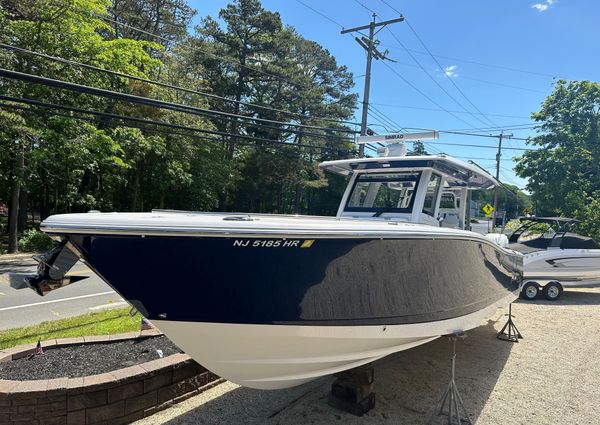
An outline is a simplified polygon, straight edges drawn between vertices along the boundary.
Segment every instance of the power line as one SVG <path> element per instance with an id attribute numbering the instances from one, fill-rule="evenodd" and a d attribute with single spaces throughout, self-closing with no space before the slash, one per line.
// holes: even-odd
<path id="1" fill-rule="evenodd" d="M 497 126 L 497 124 L 495 123 L 484 114 L 481 111 L 460 88 L 455 82 L 445 71 L 445 69 L 431 52 L 427 46 L 416 31 L 408 21 L 406 22 L 410 30 L 430 56 L 435 62 L 438 66 L 443 74 L 452 84 L 455 88 L 461 95 L 478 113 L 483 115 L 486 120 L 493 125 Z"/>
<path id="2" fill-rule="evenodd" d="M 175 131 L 171 129 L 165 130 L 140 126 L 123 124 L 125 127 L 142 129 L 146 132 L 170 136 L 180 136 L 205 142 L 219 143 L 223 143 L 223 141 L 213 137 L 207 136 L 202 136 L 195 134 L 186 133 Z M 21 110 L 21 111 L 35 114 L 44 115 L 59 116 L 72 119 L 90 122 L 94 122 L 97 121 L 93 118 L 79 116 L 74 116 L 67 113 L 62 113 L 55 111 L 43 111 L 31 108 L 16 106 L 17 105 L 0 104 L 0 108 Z M 259 147 L 254 142 L 242 140 L 236 143 L 253 148 Z M 347 155 L 348 151 L 340 150 L 336 152 L 340 155 Z M 294 147 L 299 145 L 280 142 L 289 146 Z M 317 148 L 324 150 L 328 148 Z M 284 155 L 289 156 L 291 155 L 283 153 Z"/>
<path id="3" fill-rule="evenodd" d="M 294 0 L 324 18 L 343 29 L 345 27 L 344 26 L 330 17 L 312 7 L 304 2 L 300 0 Z"/>
<path id="4" fill-rule="evenodd" d="M 435 130 L 430 128 L 414 127 L 404 127 L 403 130 L 431 131 L 438 131 L 439 133 L 460 135 L 483 138 L 490 138 L 497 139 L 497 136 L 486 134 L 479 134 L 467 132 L 450 130 Z M 527 138 L 511 137 L 510 140 L 529 141 L 531 140 Z M 515 150 L 519 150 L 534 151 L 539 149 L 525 148 L 511 148 Z M 386 131 L 391 132 L 385 125 L 381 125 Z M 489 148 L 497 149 L 497 147 L 491 146 L 483 146 Z M 480 145 L 465 145 L 468 146 L 473 146 L 477 147 Z M 426 143 L 435 143 L 433 142 L 423 142 Z M 510 148 L 502 148 L 505 149 L 512 149 Z M 395 123 L 394 126 L 398 126 Z"/>
<path id="5" fill-rule="evenodd" d="M 355 2 L 366 10 L 373 14 L 377 14 L 374 10 L 368 7 L 364 4 L 358 0 L 354 0 Z"/>
<path id="6" fill-rule="evenodd" d="M 200 91 L 186 88 L 154 80 L 139 77 L 95 66 L 80 62 L 29 50 L 0 42 L 0 48 L 15 51 L 26 54 L 43 58 L 54 61 L 84 68 L 137 81 L 155 85 L 188 93 L 229 102 L 287 114 L 304 118 L 308 118 L 319 119 L 324 121 L 337 122 L 349 124 L 358 124 L 354 122 L 339 120 L 316 116 L 309 117 L 305 115 L 298 113 L 257 104 L 248 102 L 234 100 L 221 96 L 210 93 Z"/>
<path id="7" fill-rule="evenodd" d="M 410 30 L 430 56 L 436 63 L 443 74 L 452 84 L 455 88 L 472 107 L 490 123 L 495 126 L 497 126 L 487 115 L 482 113 L 481 111 L 460 88 L 447 73 L 443 67 L 431 52 L 417 32 L 407 20 L 406 22 Z M 407 52 L 419 66 L 439 87 L 443 89 L 445 93 L 449 95 L 447 91 L 434 79 L 431 76 L 409 51 L 399 39 L 395 35 L 390 29 L 389 31 L 392 36 Z M 449 96 L 462 108 L 472 116 L 482 122 L 477 116 L 466 109 L 462 104 L 458 103 L 454 97 Z"/>
<path id="8" fill-rule="evenodd" d="M 514 185 L 518 187 L 520 185 L 516 182 L 511 178 L 507 177 L 507 175 L 503 172 L 501 172 L 501 174 L 505 181 Z"/>
<path id="9" fill-rule="evenodd" d="M 443 142 L 426 142 L 429 144 L 443 145 L 450 146 L 474 147 L 480 148 L 484 148 L 497 150 L 497 146 L 467 144 L 451 143 Z M 503 147 L 503 150 L 510 150 L 527 151 L 534 150 L 536 149 L 520 148 Z M 407 141 L 407 143 L 415 143 L 412 141 Z"/>
<path id="10" fill-rule="evenodd" d="M 371 102 L 372 105 L 376 105 L 380 106 L 396 108 L 411 109 L 419 110 L 434 111 L 447 112 L 442 109 L 422 107 L 409 105 L 403 105 L 391 104 L 385 103 Z M 516 118 L 529 119 L 529 117 L 523 116 L 508 115 L 502 114 L 485 113 L 485 115 L 492 116 L 508 118 Z M 464 114 L 468 112 L 454 110 L 450 110 L 451 112 L 456 113 Z"/>
<path id="11" fill-rule="evenodd" d="M 438 103 L 428 96 L 405 78 L 395 70 L 388 65 L 389 64 L 384 63 L 388 68 L 408 85 L 427 99 L 439 108 L 438 110 L 448 113 L 456 119 L 462 122 L 467 125 L 471 126 L 470 123 L 462 119 L 454 114 L 455 111 L 451 111 L 443 107 Z M 309 9 L 342 28 L 344 28 L 340 23 L 335 21 L 325 14 L 310 6 L 300 0 L 295 0 Z M 461 113 L 466 113 L 471 115 L 475 115 L 472 111 L 464 110 L 467 112 L 458 112 Z M 401 15 L 401 13 L 396 9 L 394 9 L 397 13 Z"/>
<path id="12" fill-rule="evenodd" d="M 381 2 L 397 13 L 401 13 L 397 10 L 399 9 L 394 8 L 394 7 L 384 0 L 381 0 Z"/>
<path id="13" fill-rule="evenodd" d="M 389 25 L 405 21 L 402 15 L 397 18 L 380 22 L 376 22 L 376 14 L 373 11 L 372 20 L 369 24 L 347 29 L 342 29 L 341 34 L 345 34 L 360 31 L 368 28 L 369 32 L 368 38 L 364 36 L 360 38 L 355 37 L 356 42 L 367 52 L 366 63 L 366 68 L 362 103 L 361 126 L 361 136 L 365 136 L 367 132 L 367 125 L 371 75 L 372 59 L 380 60 L 384 62 L 389 59 L 387 57 L 387 51 L 381 53 L 377 48 L 377 42 L 374 37 L 376 33 L 375 29 L 380 27 L 379 31 Z M 362 157 L 364 153 L 364 145 L 361 144 L 359 148 L 359 156 Z"/>
<path id="14" fill-rule="evenodd" d="M 478 121 L 485 125 L 488 124 L 470 111 L 450 93 L 431 75 L 421 63 L 406 47 L 401 41 L 392 31 L 388 29 L 388 31 L 391 35 L 400 45 L 408 54 L 419 67 L 435 85 L 441 89 L 450 99 L 462 109 Z M 469 122 L 468 126 L 469 125 L 473 126 Z M 444 72 L 443 68 L 441 72 Z"/>
<path id="15" fill-rule="evenodd" d="M 434 100 L 413 84 L 404 77 L 393 68 L 385 62 L 383 63 L 386 67 L 406 84 L 412 88 L 419 93 L 433 104 L 459 121 L 471 127 L 472 127 L 472 124 L 464 120 L 444 107 Z"/>
<path id="16" fill-rule="evenodd" d="M 476 137 L 488 138 L 492 138 L 497 139 L 497 136 L 486 134 L 477 134 L 466 132 L 450 130 L 435 130 L 439 132 L 439 133 L 443 133 L 461 135 Z M 434 129 L 429 128 L 411 127 L 405 127 L 405 129 L 409 130 L 430 131 L 434 131 Z M 530 141 L 530 139 L 526 138 L 511 137 L 512 140 Z M 535 149 L 524 149 L 527 150 L 537 150 Z"/>
<path id="17" fill-rule="evenodd" d="M 315 145 L 291 143 L 273 139 L 268 139 L 245 135 L 238 135 L 230 133 L 193 127 L 153 120 L 149 120 L 141 118 L 92 110 L 83 108 L 75 107 L 40 101 L 35 99 L 22 98 L 0 95 L 0 100 L 19 103 L 57 110 L 61 110 L 117 120 L 121 120 L 140 124 L 151 125 L 167 128 L 171 130 L 182 130 L 218 136 L 234 137 L 240 139 L 281 145 L 304 147 L 325 150 L 340 151 L 340 149 Z M 42 111 L 32 108 L 19 108 L 14 105 L 4 104 L 0 104 L 1 107 L 18 109 L 36 113 L 52 114 L 59 115 L 52 111 Z M 69 118 L 78 119 L 78 117 L 70 116 L 66 116 Z M 134 126 L 136 128 L 147 129 L 146 127 Z M 181 133 L 179 135 L 188 135 Z"/>
<path id="18" fill-rule="evenodd" d="M 239 118 L 267 122 L 284 125 L 290 125 L 299 127 L 300 125 L 284 123 L 276 121 L 249 117 L 186 105 L 163 101 L 152 98 L 143 97 L 79 84 L 39 76 L 0 68 L 0 77 L 19 80 L 68 90 L 88 94 L 155 107 L 173 110 L 179 112 L 188 113 L 207 117 L 220 116 L 223 120 L 230 120 Z M 287 129 L 256 123 L 243 123 L 246 125 L 253 127 L 274 129 L 280 131 L 295 133 L 299 133 L 316 137 L 330 137 L 325 135 L 316 133 L 310 133 L 299 130 Z M 331 138 L 348 141 L 350 139 L 340 136 L 331 136 Z"/>
<path id="19" fill-rule="evenodd" d="M 541 127 L 538 125 L 527 124 L 512 124 L 500 126 L 486 127 L 471 128 L 453 129 L 450 130 L 454 131 L 465 131 L 473 133 L 494 131 L 503 130 L 522 130 L 535 129 Z"/>
<path id="20" fill-rule="evenodd" d="M 495 158 L 491 158 L 475 157 L 463 156 L 459 155 L 458 157 L 466 159 L 474 160 L 491 161 L 496 162 L 496 160 Z M 512 162 L 514 160 L 507 158 L 502 158 L 501 161 L 510 161 Z"/>
<path id="21" fill-rule="evenodd" d="M 391 130 L 387 130 L 386 128 L 386 131 L 395 132 L 403 132 L 403 128 L 400 126 L 398 124 L 375 108 L 371 106 L 369 106 L 369 111 L 393 129 Z"/>
<path id="22" fill-rule="evenodd" d="M 465 75 L 461 73 L 460 76 L 461 79 L 471 80 L 486 84 L 494 85 L 519 90 L 538 93 L 547 94 L 547 91 L 538 90 L 519 86 L 512 85 L 504 83 L 500 83 L 496 81 L 485 80 Z M 398 65 L 416 68 L 419 68 L 419 66 L 415 64 L 398 61 L 395 61 Z M 384 47 L 389 47 L 396 48 L 403 47 L 396 44 L 389 43 L 380 43 L 380 45 Z M 407 49 L 413 53 L 424 54 L 428 53 L 412 50 L 414 49 Z M 444 57 L 439 55 L 435 57 Z"/>
<path id="23" fill-rule="evenodd" d="M 488 64 L 464 59 L 460 59 L 452 57 L 440 55 L 435 55 L 435 56 L 448 59 L 475 64 L 488 67 L 492 67 L 511 71 L 524 73 L 541 76 L 554 78 L 559 77 L 556 75 L 543 73 L 526 70 L 509 67 L 498 65 Z M 385 0 L 379 0 L 384 4 L 396 13 L 400 13 L 399 11 Z M 426 53 L 418 51 L 413 50 L 413 52 L 421 54 L 426 54 Z"/>
<path id="24" fill-rule="evenodd" d="M 471 80 L 487 84 L 495 85 L 508 88 L 532 92 L 544 94 L 548 93 L 545 91 L 528 88 L 502 83 L 486 80 L 484 80 L 468 76 L 465 76 L 461 74 L 460 77 L 464 79 Z"/>
<path id="25" fill-rule="evenodd" d="M 389 117 L 384 114 L 376 108 L 370 105 L 369 106 L 370 112 L 374 114 L 376 118 L 380 118 L 376 120 L 381 123 L 380 119 L 383 119 L 385 123 L 392 126 L 392 128 L 396 128 L 395 132 L 405 132 L 404 128 L 398 124 L 393 120 Z M 432 146 L 428 146 L 426 143 L 428 142 L 423 142 L 424 146 L 429 150 L 435 153 L 441 154 L 442 152 L 438 149 Z M 386 131 L 391 132 L 384 126 L 383 126 Z M 379 143 L 379 145 L 384 146 L 383 144 Z"/>

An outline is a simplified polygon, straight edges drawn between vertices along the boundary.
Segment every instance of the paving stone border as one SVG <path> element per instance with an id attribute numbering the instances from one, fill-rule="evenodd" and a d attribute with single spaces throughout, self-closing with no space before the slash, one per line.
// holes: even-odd
<path id="1" fill-rule="evenodd" d="M 179 353 L 167 357 L 102 374 L 83 377 L 25 381 L 0 380 L 0 425 L 47 425 L 122 424 L 126 424 L 150 415 L 223 382 L 223 380 L 207 370 L 194 361 L 186 354 Z M 108 336 L 98 336 L 49 340 L 41 344 L 46 349 L 77 344 L 104 343 L 110 341 L 117 341 L 161 335 L 156 329 Z M 17 347 L 0 351 L 0 362 L 9 361 L 35 354 L 35 344 L 27 344 Z"/>

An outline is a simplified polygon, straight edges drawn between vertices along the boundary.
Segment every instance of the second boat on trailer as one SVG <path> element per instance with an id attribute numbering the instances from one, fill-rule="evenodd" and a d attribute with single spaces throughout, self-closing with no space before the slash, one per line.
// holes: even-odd
<path id="1" fill-rule="evenodd" d="M 62 241 L 60 246 L 43 257 L 38 276 L 30 284 L 41 294 L 71 282 L 64 274 L 79 257 L 84 262 L 188 354 L 214 373 L 244 386 L 265 389 L 286 388 L 367 363 L 387 355 L 431 341 L 440 336 L 477 327 L 500 307 L 507 307 L 519 294 L 522 271 L 522 256 L 466 229 L 468 190 L 490 188 L 498 182 L 474 165 L 445 156 L 392 156 L 323 162 L 323 170 L 350 177 L 336 217 L 158 211 L 147 213 L 95 213 L 55 215 L 44 220 L 41 229 Z M 450 191 L 458 198 L 458 229 L 445 227 L 439 204 L 443 193 Z"/>

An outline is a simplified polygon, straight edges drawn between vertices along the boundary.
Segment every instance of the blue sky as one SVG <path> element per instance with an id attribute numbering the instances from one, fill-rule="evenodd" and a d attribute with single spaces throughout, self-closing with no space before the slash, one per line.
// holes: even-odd
<path id="1" fill-rule="evenodd" d="M 378 110 L 369 115 L 369 125 L 378 132 L 384 132 L 383 124 L 390 130 L 400 127 L 432 128 L 442 130 L 469 130 L 501 126 L 516 137 L 525 138 L 535 133 L 529 118 L 532 111 L 537 111 L 545 98 L 551 92 L 554 78 L 599 80 L 600 2 L 593 0 L 507 0 L 492 2 L 477 0 L 434 1 L 362 0 L 262 0 L 266 9 L 279 12 L 284 23 L 292 26 L 304 37 L 318 42 L 332 53 L 341 65 L 347 65 L 355 75 L 356 91 L 362 99 L 366 55 L 351 35 L 340 35 L 341 26 L 348 28 L 368 24 L 371 18 L 371 10 L 377 12 L 377 20 L 388 20 L 399 16 L 392 8 L 399 10 L 437 60 L 440 66 L 433 60 L 405 22 L 394 24 L 379 32 L 380 50 L 389 49 L 389 57 L 398 63 L 373 61 L 370 102 Z M 443 145 L 453 143 L 495 146 L 498 139 L 448 134 L 442 134 L 435 144 L 426 145 L 430 152 L 439 152 L 474 160 L 489 171 L 495 172 L 495 150 L 490 148 Z M 504 151 L 501 166 L 501 181 L 524 187 L 526 182 L 515 175 L 513 158 L 523 151 L 509 149 Z M 228 3 L 224 0 L 192 0 L 191 4 L 198 12 L 195 22 L 208 15 L 216 18 L 219 10 Z M 503 146 L 520 149 L 526 145 L 523 141 L 507 140 Z M 497 134 L 498 130 L 476 130 L 481 134 Z M 308 6 L 329 17 L 334 23 L 312 10 Z M 355 117 L 360 121 L 360 108 Z M 450 79 L 466 97 L 459 92 Z"/>

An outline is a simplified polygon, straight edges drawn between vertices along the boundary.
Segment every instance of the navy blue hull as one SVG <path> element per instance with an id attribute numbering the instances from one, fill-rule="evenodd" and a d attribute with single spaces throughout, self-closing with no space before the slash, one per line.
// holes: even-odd
<path id="1" fill-rule="evenodd" d="M 471 240 L 385 239 L 333 239 L 301 240 L 150 236 L 114 236 L 65 235 L 76 246 L 90 267 L 122 296 L 134 305 L 148 318 L 181 321 L 260 324 L 351 325 L 402 324 L 434 321 L 453 318 L 472 313 L 496 302 L 519 288 L 520 258 L 506 253 L 490 244 Z"/>
<path id="2" fill-rule="evenodd" d="M 70 242 L 76 246 L 92 269 L 119 293 L 150 319 L 220 323 L 362 325 L 418 323 L 448 319 L 472 313 L 498 301 L 518 289 L 519 281 L 514 277 L 520 275 L 520 258 L 508 254 L 490 244 L 467 240 L 391 239 L 331 239 L 303 240 L 180 237 L 67 235 Z"/>

